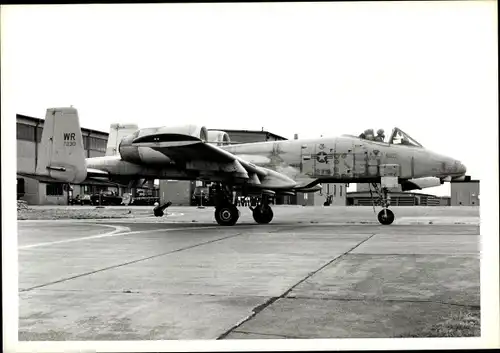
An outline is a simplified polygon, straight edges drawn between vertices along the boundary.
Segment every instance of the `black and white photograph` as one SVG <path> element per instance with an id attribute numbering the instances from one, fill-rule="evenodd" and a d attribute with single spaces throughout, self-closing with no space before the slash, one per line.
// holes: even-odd
<path id="1" fill-rule="evenodd" d="M 238 2 L 5 5 L 1 6 L 3 339 L 5 352 L 132 351 L 215 351 L 499 348 L 498 113 L 498 26 L 496 1 L 337 1 L 328 2 Z"/>

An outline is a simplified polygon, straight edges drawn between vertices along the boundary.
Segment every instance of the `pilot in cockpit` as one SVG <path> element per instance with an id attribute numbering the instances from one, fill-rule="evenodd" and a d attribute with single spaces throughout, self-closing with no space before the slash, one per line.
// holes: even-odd
<path id="1" fill-rule="evenodd" d="M 375 138 L 374 134 L 374 130 L 372 129 L 367 129 L 367 131 L 366 129 L 364 133 L 365 135 L 365 139 L 370 140 L 374 140 Z"/>
<path id="2" fill-rule="evenodd" d="M 382 142 L 384 142 L 385 138 L 384 130 L 383 129 L 379 129 L 377 132 L 377 136 L 375 137 L 375 141 Z"/>

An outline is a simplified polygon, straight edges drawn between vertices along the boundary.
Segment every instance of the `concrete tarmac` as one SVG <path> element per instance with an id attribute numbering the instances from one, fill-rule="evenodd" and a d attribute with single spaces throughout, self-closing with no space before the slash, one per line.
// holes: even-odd
<path id="1" fill-rule="evenodd" d="M 397 220 L 392 226 L 380 226 L 371 207 L 319 207 L 275 206 L 273 223 L 266 225 L 255 224 L 248 209 L 242 207 L 239 223 L 232 227 L 219 227 L 213 219 L 213 208 L 171 207 L 166 217 L 140 217 L 133 219 L 42 221 L 18 221 L 19 261 L 19 340 L 139 340 L 280 338 L 339 338 L 392 337 L 411 333 L 466 308 L 479 308 L 479 209 L 464 207 L 393 207 Z"/>

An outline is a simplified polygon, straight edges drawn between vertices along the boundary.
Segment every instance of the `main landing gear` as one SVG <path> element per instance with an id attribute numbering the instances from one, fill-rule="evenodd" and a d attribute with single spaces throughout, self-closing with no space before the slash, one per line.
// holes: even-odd
<path id="1" fill-rule="evenodd" d="M 372 184 L 378 196 L 376 203 L 382 206 L 383 209 L 378 213 L 378 218 L 379 222 L 383 225 L 388 225 L 392 224 L 395 218 L 394 213 L 390 210 L 388 208 L 390 204 L 390 198 L 388 188 L 384 187 L 380 189 L 377 184 L 373 183 Z M 373 205 L 374 211 L 375 213 L 375 205 Z M 370 191 L 371 194 L 371 188 Z M 373 200 L 373 194 L 372 197 Z"/>
<path id="2" fill-rule="evenodd" d="M 267 194 L 263 194 L 261 200 L 261 201 L 253 210 L 250 206 L 251 211 L 252 210 L 252 214 L 255 221 L 260 224 L 267 224 L 271 222 L 273 218 L 274 215 L 272 210 L 270 206 L 269 205 L 269 198 Z"/>
<path id="3" fill-rule="evenodd" d="M 216 199 L 215 218 L 218 224 L 224 226 L 232 226 L 236 224 L 240 216 L 240 212 L 233 202 L 233 196 L 231 188 L 218 184 L 216 190 Z"/>
<path id="4" fill-rule="evenodd" d="M 236 224 L 240 216 L 240 212 L 234 203 L 232 190 L 230 187 L 219 184 L 216 188 L 216 206 L 214 216 L 218 224 L 224 226 L 231 226 Z M 256 207 L 249 206 L 250 210 L 252 210 L 252 214 L 255 221 L 259 224 L 267 224 L 271 222 L 274 215 L 269 203 L 269 195 L 263 194 L 259 203 Z"/>

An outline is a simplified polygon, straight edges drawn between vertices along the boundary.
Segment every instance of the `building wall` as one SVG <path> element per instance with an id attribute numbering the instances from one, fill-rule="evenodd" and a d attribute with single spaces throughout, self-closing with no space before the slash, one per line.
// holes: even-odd
<path id="1" fill-rule="evenodd" d="M 450 206 L 451 204 L 451 198 L 449 197 L 441 197 L 439 201 L 440 201 L 440 206 Z"/>
<path id="2" fill-rule="evenodd" d="M 57 186 L 53 184 L 42 183 L 38 183 L 39 204 L 48 205 L 68 205 L 68 193 L 66 187 L 61 184 Z M 59 189 L 60 192 L 49 194 L 47 193 L 47 189 L 52 189 L 54 192 L 54 189 Z"/>
<path id="3" fill-rule="evenodd" d="M 332 195 L 332 200 L 331 205 L 338 206 L 346 206 L 347 188 L 347 184 L 339 183 L 331 183 L 329 184 L 323 184 L 322 192 L 323 196 L 323 203 L 326 199 L 326 195 Z"/>
<path id="4" fill-rule="evenodd" d="M 159 183 L 160 203 L 162 204 L 168 201 L 172 202 L 172 205 L 177 206 L 189 206 L 191 198 L 194 188 L 195 182 L 191 181 L 160 180 Z"/>
<path id="5" fill-rule="evenodd" d="M 472 181 L 468 182 L 451 182 L 451 206 L 480 206 L 480 188 L 479 181 Z"/>

